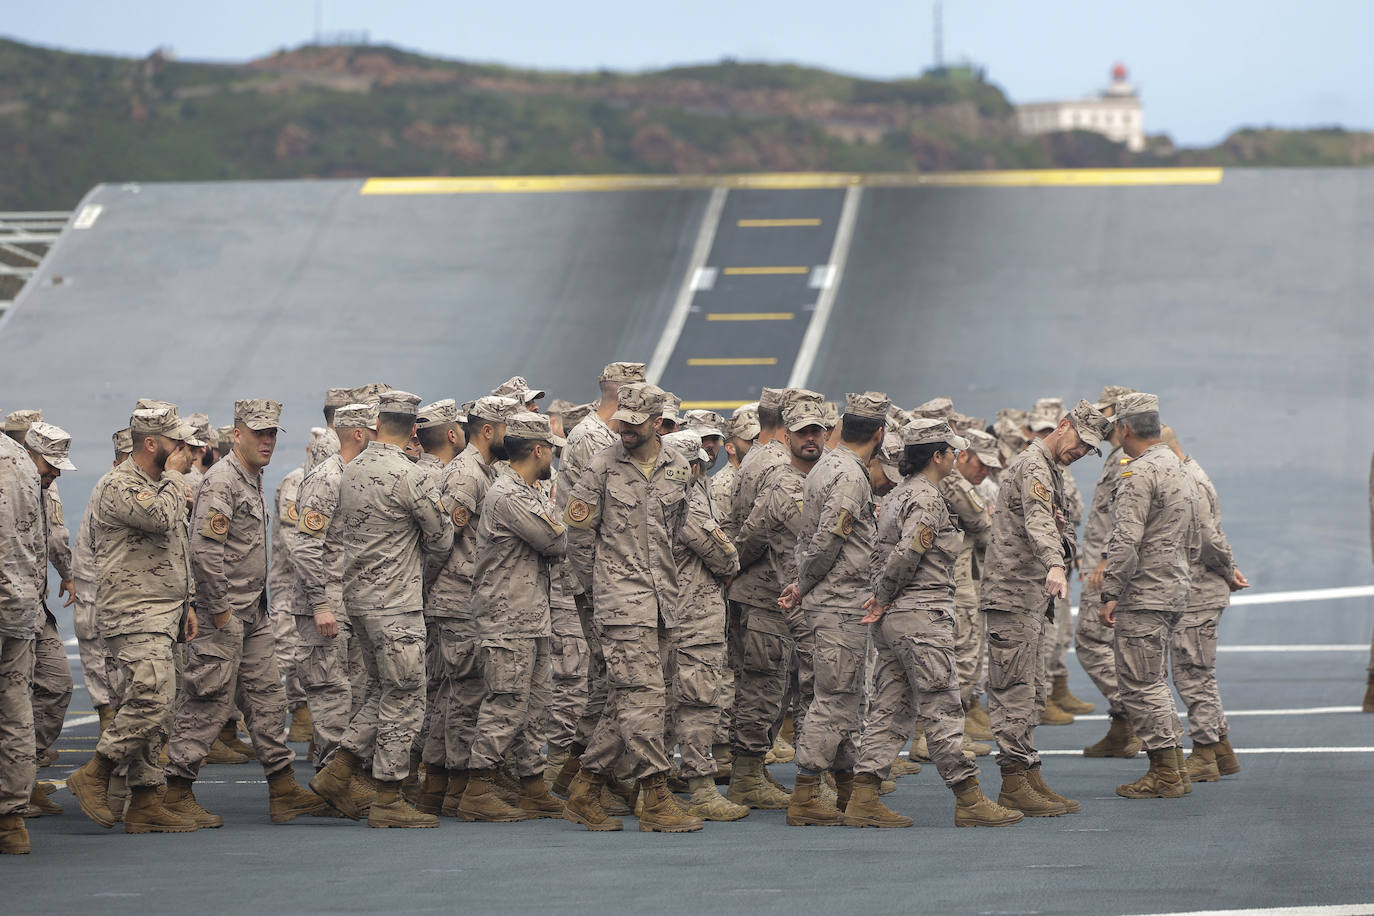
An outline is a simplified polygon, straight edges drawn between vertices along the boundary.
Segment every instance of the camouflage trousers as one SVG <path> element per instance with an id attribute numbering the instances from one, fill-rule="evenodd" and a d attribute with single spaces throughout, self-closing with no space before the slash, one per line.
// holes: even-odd
<path id="1" fill-rule="evenodd" d="M 304 692 L 313 728 L 315 756 L 311 763 L 318 769 L 327 764 L 336 751 L 351 718 L 352 692 L 348 677 L 349 636 L 341 626 L 338 637 L 320 636 L 313 615 L 296 615 L 294 621 L 296 629 L 296 646 L 294 662 L 295 676 Z"/>
<path id="2" fill-rule="evenodd" d="M 543 749 L 546 739 L 546 721 L 551 692 L 550 637 L 484 639 L 481 644 L 486 695 L 480 705 L 469 765 L 471 769 L 497 769 L 504 765 L 508 751 L 512 754 L 515 774 L 521 778 L 542 774 L 545 768 Z"/>
<path id="3" fill-rule="evenodd" d="M 235 706 L 240 709 L 255 752 L 266 773 L 274 773 L 291 764 L 296 755 L 286 743 L 286 701 L 281 674 L 277 664 L 275 632 L 267 614 L 260 610 L 247 622 L 231 613 L 223 627 L 216 628 L 210 614 L 198 610 L 199 635 L 188 643 L 182 694 L 177 699 L 168 751 L 167 775 L 194 780 L 213 743 Z"/>
<path id="4" fill-rule="evenodd" d="M 580 761 L 582 768 L 597 774 L 611 774 L 622 756 L 628 756 L 629 775 L 639 780 L 666 771 L 669 767 L 664 738 L 666 698 L 661 650 L 669 633 L 662 627 L 598 625 L 597 633 L 605 663 L 608 690 L 604 710 Z"/>
<path id="5" fill-rule="evenodd" d="M 382 782 L 399 781 L 409 775 L 411 746 L 425 716 L 424 671 L 425 632 L 423 614 L 418 610 L 411 612 L 351 617 L 352 637 L 359 643 L 368 677 L 368 689 L 363 705 L 352 717 L 340 745 L 364 760 L 371 759 L 373 777 Z"/>
<path id="6" fill-rule="evenodd" d="M 1115 628 L 1114 650 L 1121 703 L 1146 751 L 1182 746 L 1183 729 L 1167 679 L 1167 661 L 1172 640 L 1182 615 L 1178 612 L 1118 609 Z"/>
<path id="7" fill-rule="evenodd" d="M 668 746 L 677 745 L 682 757 L 681 771 L 684 777 L 714 775 L 717 765 L 711 754 L 712 743 L 716 743 L 717 729 L 724 710 L 724 691 L 726 647 L 724 643 L 684 644 L 677 638 L 670 638 L 669 661 L 664 671 L 668 681 L 668 701 L 669 711 Z"/>
<path id="8" fill-rule="evenodd" d="M 585 640 L 580 633 L 559 633 L 556 620 L 555 631 L 550 640 L 551 668 L 551 697 L 548 710 L 547 736 L 550 746 L 568 747 L 575 739 L 578 725 L 588 698 L 589 651 Z"/>
<path id="9" fill-rule="evenodd" d="M 1001 751 L 998 757 L 999 766 L 1015 763 L 1031 766 L 1041 762 L 1034 744 L 1034 730 L 1044 709 L 1047 695 L 1047 683 L 1043 673 L 1044 656 L 1042 647 L 1047 621 L 1043 615 L 997 610 L 984 610 L 988 647 L 988 690 L 990 723 Z"/>
<path id="10" fill-rule="evenodd" d="M 278 668 L 283 678 L 287 708 L 292 710 L 307 703 L 303 685 L 299 678 L 295 663 L 297 643 L 296 615 L 292 612 L 289 600 L 273 603 L 270 613 L 274 643 L 275 656 Z"/>
<path id="11" fill-rule="evenodd" d="M 437 651 L 436 686 L 433 702 L 427 709 L 428 733 L 422 754 L 424 763 L 448 769 L 468 769 L 471 751 L 476 737 L 477 718 L 486 689 L 482 666 L 481 643 L 476 620 L 435 616 L 433 620 Z"/>
<path id="12" fill-rule="evenodd" d="M 64 646 L 53 615 L 45 611 L 45 621 L 35 640 L 32 682 L 31 688 L 32 710 L 36 747 L 39 752 L 47 751 L 58 739 L 71 701 L 74 683 Z"/>
<path id="13" fill-rule="evenodd" d="M 813 773 L 825 770 L 844 772 L 853 770 L 858 760 L 858 735 L 862 720 L 862 708 L 865 698 L 865 674 L 870 626 L 860 623 L 860 614 L 829 611 L 807 611 L 812 629 L 815 675 L 815 696 L 796 740 L 796 763 L 799 769 Z"/>
<path id="14" fill-rule="evenodd" d="M 1122 717 L 1126 714 L 1120 699 L 1113 645 L 1114 639 L 1114 630 L 1102 624 L 1098 617 L 1098 611 L 1101 606 L 1100 591 L 1084 589 L 1081 596 L 1075 639 L 1076 656 L 1080 665 L 1107 701 L 1109 714 L 1115 717 Z"/>
<path id="15" fill-rule="evenodd" d="M 600 637 L 592 617 L 593 611 L 591 605 L 582 605 L 577 611 L 587 649 L 587 698 L 575 731 L 575 742 L 585 747 L 590 745 L 592 738 L 602 719 L 609 692 L 605 660 Z"/>
<path id="16" fill-rule="evenodd" d="M 918 718 L 922 721 L 931 757 L 947 787 L 979 774 L 979 768 L 963 754 L 964 713 L 956 665 L 954 620 L 950 612 L 929 610 L 904 610 L 891 608 L 878 623 L 871 626 L 871 635 L 877 656 L 874 683 L 855 772 L 874 774 L 886 780 L 903 744 L 912 737 Z"/>
<path id="17" fill-rule="evenodd" d="M 788 676 L 793 644 L 792 631 L 787 619 L 780 609 L 758 607 L 731 602 L 737 608 L 739 665 L 736 671 L 731 722 L 731 744 L 734 752 L 752 756 L 764 756 L 772 746 L 788 687 Z"/>
<path id="18" fill-rule="evenodd" d="M 27 806 L 36 776 L 36 763 L 33 710 L 29 694 L 34 662 L 34 638 L 20 638 L 0 636 L 0 816 L 15 814 Z"/>
<path id="19" fill-rule="evenodd" d="M 127 769 L 127 781 L 129 786 L 159 786 L 165 781 L 158 762 L 172 723 L 175 695 L 175 668 L 172 638 L 165 634 L 136 634 L 105 636 L 104 642 L 117 670 L 111 679 L 118 687 L 114 699 L 115 715 L 99 739 L 97 753 L 116 762 L 118 769 Z"/>
<path id="20" fill-rule="evenodd" d="M 1215 744 L 1228 734 L 1229 726 L 1224 713 L 1216 677 L 1216 658 L 1219 623 L 1224 607 L 1185 612 L 1173 633 L 1170 649 L 1174 685 L 1187 708 L 1189 733 L 1195 743 Z"/>
<path id="21" fill-rule="evenodd" d="M 725 634 L 726 645 L 725 672 L 726 681 L 723 687 L 723 712 L 717 728 L 715 743 L 728 745 L 732 742 L 734 708 L 736 693 L 736 688 L 742 663 L 743 635 L 745 631 L 743 615 L 746 607 L 736 602 L 727 600 Z"/>
<path id="22" fill-rule="evenodd" d="M 958 554 L 955 564 L 954 646 L 961 699 L 966 708 L 972 705 L 974 698 L 980 694 L 979 683 L 984 668 L 985 648 L 984 622 L 978 609 L 979 585 L 973 574 L 973 550 L 972 546 Z"/>
<path id="23" fill-rule="evenodd" d="M 88 695 L 94 707 L 111 705 L 113 693 L 106 664 L 106 651 L 98 630 L 94 605 L 89 602 L 78 600 L 73 606 L 73 621 L 84 681 Z"/>
<path id="24" fill-rule="evenodd" d="M 440 639 L 438 619 L 427 614 L 424 616 L 425 632 L 425 648 L 424 657 L 425 679 L 425 712 L 420 728 L 412 743 L 412 756 L 423 756 L 423 750 L 427 742 L 432 716 L 431 711 L 435 708 L 440 681 L 440 672 L 442 661 L 440 655 Z"/>
<path id="25" fill-rule="evenodd" d="M 1069 600 L 1057 602 L 1053 621 L 1047 621 L 1045 637 L 1042 643 L 1042 651 L 1044 655 L 1044 675 L 1048 681 L 1061 676 L 1067 677 L 1069 673 L 1066 663 L 1066 654 L 1074 639 L 1074 629 Z"/>

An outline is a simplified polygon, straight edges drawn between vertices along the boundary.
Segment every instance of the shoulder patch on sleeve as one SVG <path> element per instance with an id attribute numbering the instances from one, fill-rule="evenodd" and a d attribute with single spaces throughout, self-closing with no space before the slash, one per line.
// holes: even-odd
<path id="1" fill-rule="evenodd" d="M 322 537 L 329 524 L 329 517 L 313 509 L 309 509 L 304 513 L 297 528 L 317 537 Z"/>
<path id="2" fill-rule="evenodd" d="M 588 503 L 581 499 L 571 499 L 565 510 L 565 518 L 572 527 L 584 528 L 591 514 L 591 509 Z"/>
<path id="3" fill-rule="evenodd" d="M 846 538 L 851 534 L 854 526 L 854 518 L 848 509 L 842 509 L 838 520 L 831 532 L 841 537 Z"/>
<path id="4" fill-rule="evenodd" d="M 540 512 L 539 515 L 552 529 L 557 534 L 561 534 L 566 529 L 561 525 L 547 512 Z"/>
<path id="5" fill-rule="evenodd" d="M 923 553 L 928 550 L 934 545 L 936 534 L 934 528 L 925 524 L 919 524 L 916 532 L 912 539 L 911 546 L 913 550 L 919 553 Z"/>
<path id="6" fill-rule="evenodd" d="M 202 529 L 203 536 L 221 542 L 226 540 L 229 527 L 229 517 L 220 511 L 212 510 L 208 515 Z"/>
<path id="7" fill-rule="evenodd" d="M 145 506 L 155 500 L 156 495 L 152 490 L 142 489 L 134 494 L 135 500 L 141 505 Z"/>
<path id="8" fill-rule="evenodd" d="M 795 500 L 796 509 L 800 513 L 804 511 L 804 503 L 802 499 L 799 498 Z"/>
<path id="9" fill-rule="evenodd" d="M 985 509 L 985 504 L 975 489 L 969 487 L 966 491 L 967 497 L 974 509 L 981 512 Z"/>
<path id="10" fill-rule="evenodd" d="M 733 543 L 725 532 L 720 527 L 715 527 L 711 532 L 713 537 L 731 552 L 735 550 Z"/>
<path id="11" fill-rule="evenodd" d="M 290 524 L 294 525 L 298 523 L 300 519 L 300 515 L 299 510 L 294 500 L 286 500 L 283 512 L 285 518 Z"/>
<path id="12" fill-rule="evenodd" d="M 453 525 L 458 529 L 464 528 L 468 523 L 470 519 L 470 514 L 468 509 L 464 506 L 458 505 L 453 510 L 451 514 Z"/>
<path id="13" fill-rule="evenodd" d="M 1031 491 L 1034 498 L 1042 502 L 1049 508 L 1052 504 L 1050 490 L 1039 481 L 1035 480 L 1032 485 Z"/>

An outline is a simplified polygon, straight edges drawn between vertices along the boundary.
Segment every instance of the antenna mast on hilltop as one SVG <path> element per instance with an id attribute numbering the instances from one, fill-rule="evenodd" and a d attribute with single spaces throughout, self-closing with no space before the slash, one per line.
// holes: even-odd
<path id="1" fill-rule="evenodd" d="M 934 55 L 934 67 L 938 70 L 943 68 L 943 29 L 942 2 L 935 0 L 933 7 L 933 33 Z"/>

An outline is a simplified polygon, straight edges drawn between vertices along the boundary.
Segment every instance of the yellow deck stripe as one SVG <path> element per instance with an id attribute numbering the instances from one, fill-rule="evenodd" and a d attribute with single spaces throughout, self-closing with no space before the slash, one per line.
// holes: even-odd
<path id="1" fill-rule="evenodd" d="M 366 180 L 360 192 L 365 195 L 570 192 L 601 191 L 698 189 L 721 187 L 744 189 L 840 189 L 857 185 L 872 187 L 1085 187 L 1124 186 L 1213 185 L 1223 182 L 1223 168 L 1057 169 L 930 173 L 765 173 L 709 175 L 626 175 L 506 176 L 374 178 Z"/>
<path id="2" fill-rule="evenodd" d="M 777 364 L 777 359 L 773 357 L 743 357 L 739 358 L 689 358 L 686 363 L 690 366 L 769 366 Z"/>
<path id="3" fill-rule="evenodd" d="M 760 312 L 756 313 L 748 312 L 746 313 L 707 313 L 706 317 L 707 321 L 760 321 L 791 320 L 795 318 L 795 314 L 791 312 Z"/>
<path id="4" fill-rule="evenodd" d="M 812 268 L 805 266 L 760 266 L 758 267 L 728 267 L 723 269 L 723 274 L 729 276 L 757 276 L 809 274 Z"/>
<path id="5" fill-rule="evenodd" d="M 822 222 L 820 218 L 781 218 L 777 219 L 741 219 L 737 221 L 737 225 L 742 228 L 777 228 L 810 227 L 820 226 Z"/>
<path id="6" fill-rule="evenodd" d="M 705 410 L 733 410 L 747 403 L 751 403 L 750 401 L 740 400 L 732 400 L 730 401 L 684 401 L 679 405 L 682 410 L 700 409 Z"/>

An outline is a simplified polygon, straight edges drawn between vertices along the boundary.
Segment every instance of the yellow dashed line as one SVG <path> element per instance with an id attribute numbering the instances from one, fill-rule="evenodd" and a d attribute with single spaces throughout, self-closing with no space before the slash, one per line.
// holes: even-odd
<path id="1" fill-rule="evenodd" d="M 740 400 L 732 400 L 730 401 L 683 401 L 680 406 L 680 409 L 685 410 L 697 409 L 722 411 L 723 410 L 733 410 L 747 403 L 751 403 L 750 401 Z"/>
<path id="2" fill-rule="evenodd" d="M 769 366 L 777 364 L 777 359 L 773 357 L 758 357 L 756 358 L 689 358 L 686 363 L 690 366 L 707 366 L 711 367 L 728 366 Z"/>
<path id="3" fill-rule="evenodd" d="M 782 275 L 802 275 L 810 273 L 811 268 L 804 266 L 762 266 L 760 267 L 728 267 L 723 269 L 723 274 L 729 276 L 759 276 Z"/>
<path id="4" fill-rule="evenodd" d="M 741 228 L 779 228 L 812 227 L 820 226 L 823 222 L 818 218 L 780 218 L 778 219 L 739 219 L 736 224 Z"/>
<path id="5" fill-rule="evenodd" d="M 705 319 L 709 321 L 770 321 L 791 320 L 795 318 L 795 314 L 791 312 L 747 312 L 745 313 L 708 313 Z"/>

